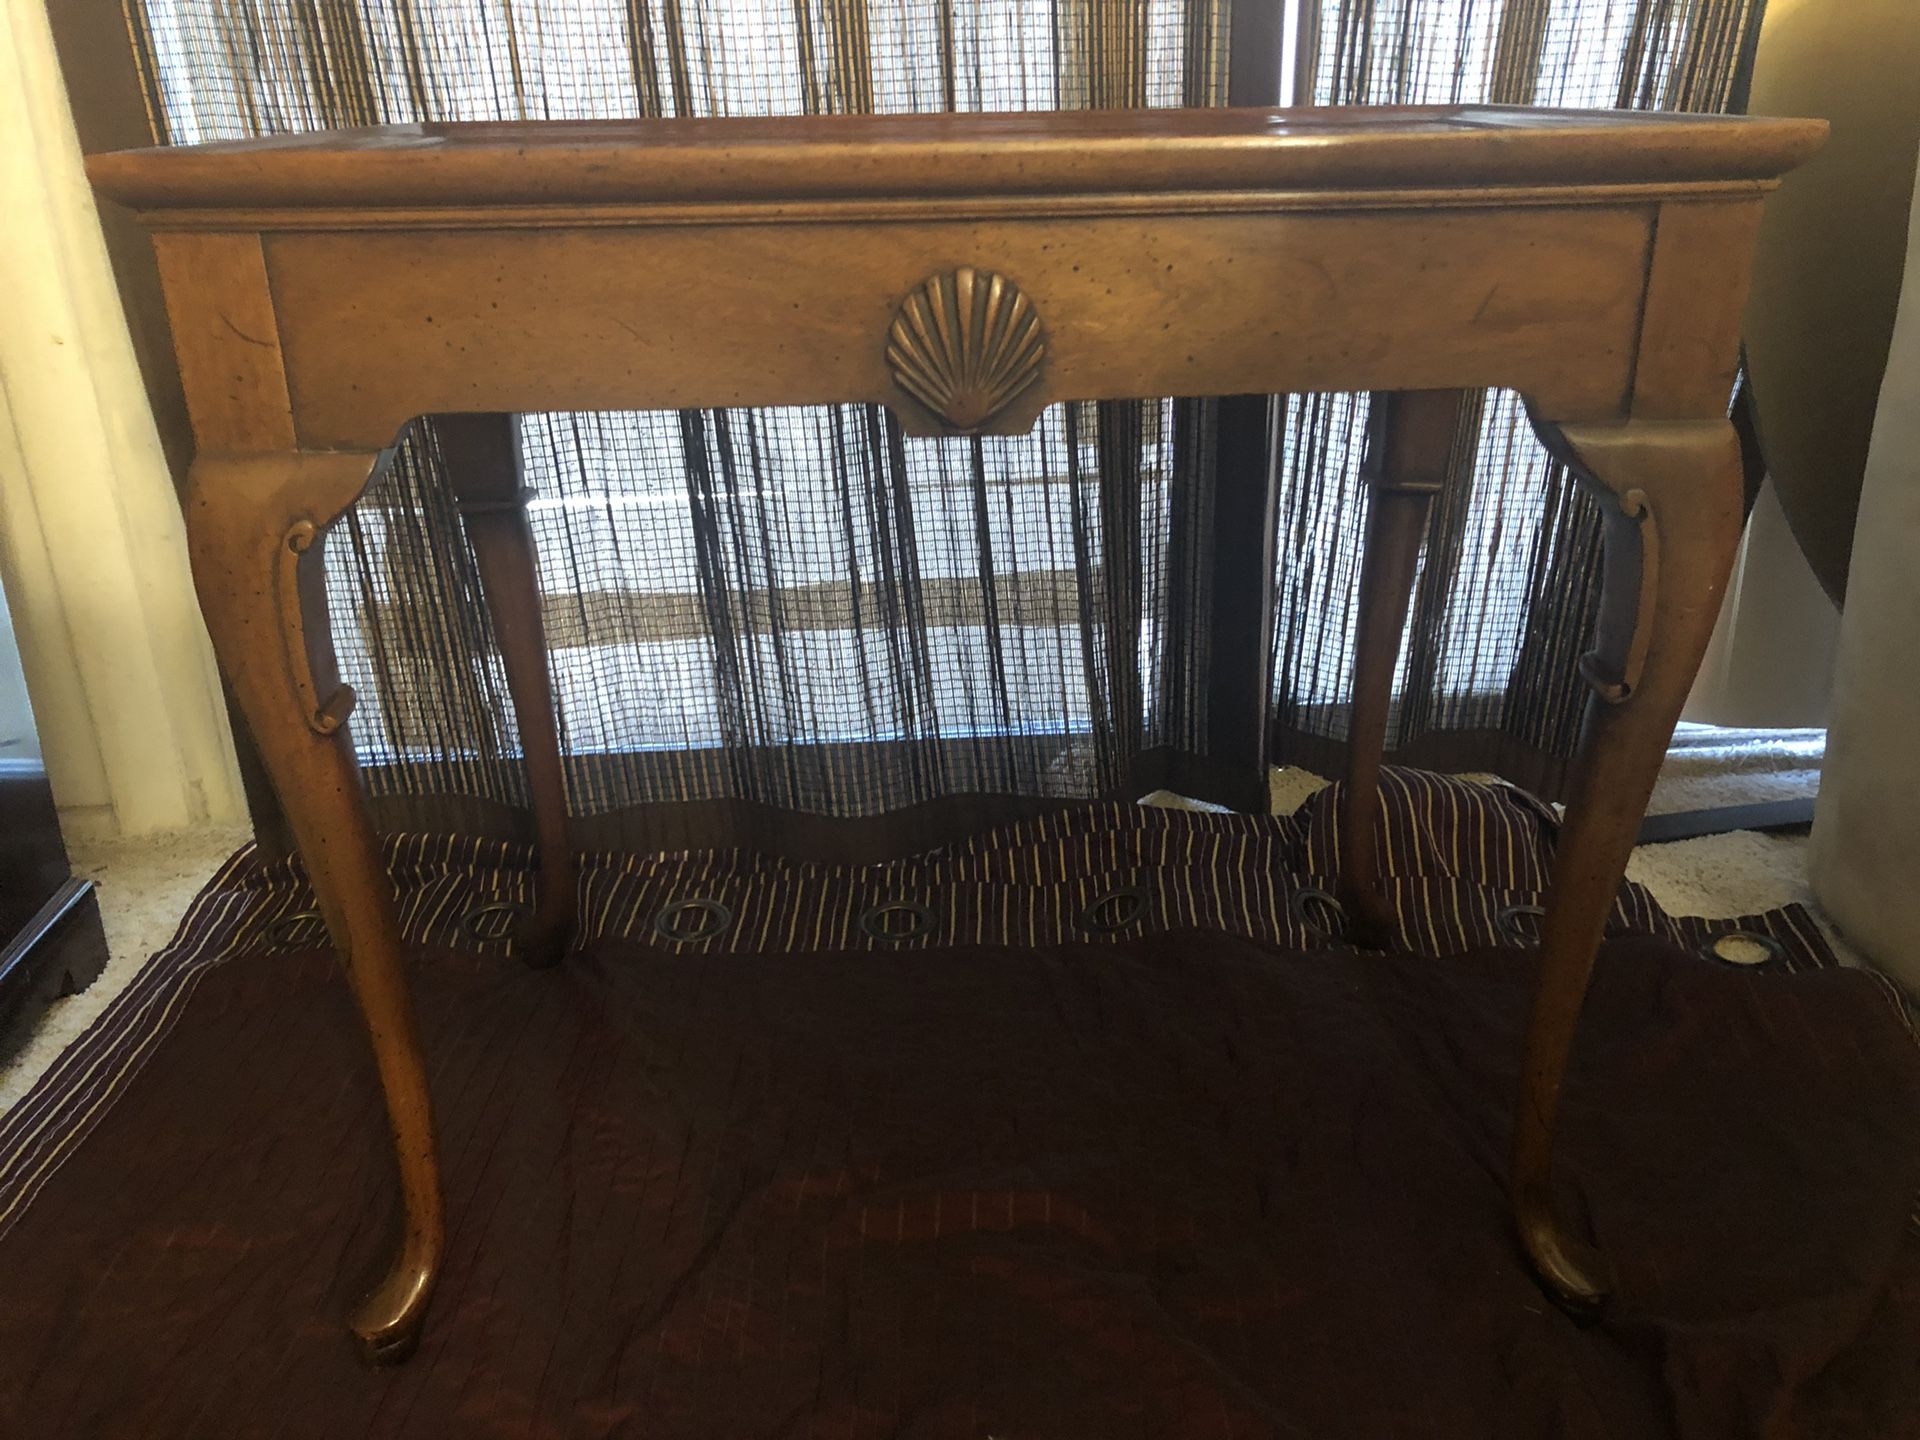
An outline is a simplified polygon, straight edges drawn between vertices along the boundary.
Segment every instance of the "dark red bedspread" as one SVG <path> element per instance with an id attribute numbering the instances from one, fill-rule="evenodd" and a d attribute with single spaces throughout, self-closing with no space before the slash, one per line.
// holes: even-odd
<path id="1" fill-rule="evenodd" d="M 606 941 L 552 973 L 472 954 L 423 952 L 417 978 L 447 1167 L 452 1252 L 419 1355 L 390 1373 L 361 1368 L 340 1321 L 382 1257 L 394 1214 L 371 1066 L 335 962 L 319 954 L 252 957 L 211 969 L 136 1082 L 0 1242 L 0 1429 L 9 1436 L 922 1437 L 1884 1437 L 1920 1434 L 1920 1054 L 1882 986 L 1857 973 L 1752 974 L 1717 967 L 1651 938 L 1608 942 L 1570 1081 L 1562 1179 L 1622 1276 L 1616 1308 L 1584 1329 L 1546 1303 L 1519 1263 L 1503 1198 L 1506 1141 L 1531 960 L 1515 949 L 1444 958 L 1288 951 L 1210 931 L 1187 930 L 1116 944 L 699 958 Z"/>

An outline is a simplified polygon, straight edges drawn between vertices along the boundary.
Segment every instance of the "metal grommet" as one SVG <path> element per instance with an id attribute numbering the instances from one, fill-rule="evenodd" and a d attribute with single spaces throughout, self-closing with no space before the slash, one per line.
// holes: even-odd
<path id="1" fill-rule="evenodd" d="M 1708 937 L 1699 943 L 1698 952 L 1705 958 L 1715 962 L 1739 968 L 1753 968 L 1787 960 L 1786 948 L 1773 936 L 1748 930 L 1732 930 Z"/>
<path id="2" fill-rule="evenodd" d="M 266 929 L 266 939 L 273 946 L 293 947 L 308 941 L 303 932 L 317 926 L 320 933 L 312 938 L 315 943 L 326 943 L 328 939 L 324 924 L 324 918 L 318 910 L 308 909 L 285 915 L 270 923 Z"/>
<path id="3" fill-rule="evenodd" d="M 1496 915 L 1496 926 L 1502 934 L 1523 945 L 1534 945 L 1539 943 L 1541 936 L 1541 925 L 1546 913 L 1544 908 L 1538 905 L 1514 904 L 1502 908 Z M 1531 920 L 1533 924 L 1522 923 Z"/>
<path id="4" fill-rule="evenodd" d="M 1135 885 L 1109 889 L 1076 914 L 1074 924 L 1080 929 L 1107 934 L 1115 933 L 1138 921 L 1148 911 L 1149 895 L 1143 886 Z"/>
<path id="5" fill-rule="evenodd" d="M 481 905 L 470 911 L 464 916 L 461 923 L 469 937 L 481 943 L 498 942 L 513 939 L 532 913 L 531 907 L 520 902 L 500 901 Z M 490 922 L 497 916 L 510 916 L 510 923 L 504 928 L 496 928 Z"/>
<path id="6" fill-rule="evenodd" d="M 922 938 L 931 931 L 933 923 L 932 912 L 925 906 L 905 900 L 890 900 L 871 906 L 859 915 L 857 922 L 859 929 L 872 939 L 887 943 L 902 943 Z M 907 929 L 896 929 L 883 922 L 895 914 L 907 917 L 910 923 Z"/>
<path id="7" fill-rule="evenodd" d="M 675 943 L 697 943 L 713 940 L 727 931 L 733 925 L 734 915 L 730 908 L 717 900 L 696 897 L 667 902 L 655 917 L 653 928 L 656 937 Z M 682 917 L 700 917 L 691 924 L 682 924 Z"/>
<path id="8" fill-rule="evenodd" d="M 1288 902 L 1289 910 L 1293 917 L 1313 935 L 1324 939 L 1339 939 L 1344 937 L 1348 924 L 1348 918 L 1344 907 L 1332 894 L 1318 887 L 1304 886 L 1292 891 Z M 1322 907 L 1334 918 L 1331 926 L 1316 917 L 1309 907 L 1316 905 Z"/>

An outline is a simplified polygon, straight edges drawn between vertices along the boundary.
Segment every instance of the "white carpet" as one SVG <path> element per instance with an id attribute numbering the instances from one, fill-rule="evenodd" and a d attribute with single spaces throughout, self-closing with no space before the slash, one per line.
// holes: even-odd
<path id="1" fill-rule="evenodd" d="M 1815 729 L 1748 730 L 1684 724 L 1677 729 L 1648 811 L 1649 815 L 1814 797 L 1818 790 L 1827 732 Z"/>
<path id="2" fill-rule="evenodd" d="M 94 880 L 109 951 L 109 965 L 85 992 L 53 1002 L 23 1047 L 0 1067 L 0 1114 L 10 1107 L 69 1044 L 86 1031 L 153 953 L 170 942 L 189 903 L 233 852 L 252 838 L 249 830 L 209 827 L 196 830 L 135 838 L 74 838 L 69 847 L 73 873 Z"/>

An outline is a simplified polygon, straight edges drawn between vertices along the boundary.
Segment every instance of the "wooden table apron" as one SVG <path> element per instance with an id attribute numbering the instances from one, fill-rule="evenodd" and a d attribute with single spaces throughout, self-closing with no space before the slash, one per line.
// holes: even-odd
<path id="1" fill-rule="evenodd" d="M 1236 112 L 1070 117 L 409 128 L 93 157 L 100 191 L 138 206 L 154 235 L 198 449 L 186 502 L 196 581 L 217 652 L 274 779 L 371 1033 L 398 1154 L 408 1224 L 389 1274 L 351 1322 L 372 1359 L 401 1359 L 415 1343 L 444 1245 L 431 1116 L 391 898 L 343 724 L 352 698 L 336 681 L 321 599 L 320 543 L 412 417 L 435 413 L 495 619 L 527 754 L 542 850 L 542 899 L 528 948 L 547 962 L 563 953 L 572 921 L 572 863 L 513 414 L 528 411 L 880 402 L 913 434 L 1024 433 L 1048 403 L 1077 400 L 1329 390 L 1378 391 L 1365 471 L 1374 492 L 1363 578 L 1341 891 L 1358 939 L 1386 926 L 1371 840 L 1388 697 L 1426 511 L 1444 476 L 1465 387 L 1513 387 L 1525 396 L 1537 433 L 1607 505 L 1606 598 L 1586 676 L 1595 690 L 1555 864 L 1517 1115 L 1511 1183 L 1520 1239 L 1541 1281 L 1566 1304 L 1598 1305 L 1608 1288 L 1605 1261 L 1556 1217 L 1548 1174 L 1557 1097 L 1592 960 L 1658 766 L 1715 619 L 1742 522 L 1736 439 L 1726 419 L 1753 240 L 1765 190 L 1820 142 L 1818 124 L 1486 111 Z"/>

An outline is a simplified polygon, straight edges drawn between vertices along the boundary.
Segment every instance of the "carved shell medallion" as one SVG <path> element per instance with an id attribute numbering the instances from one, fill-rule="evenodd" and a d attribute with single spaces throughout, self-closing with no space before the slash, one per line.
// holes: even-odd
<path id="1" fill-rule="evenodd" d="M 897 384 L 955 430 L 970 431 L 983 425 L 1038 379 L 1046 345 L 1032 304 L 1011 280 L 990 272 L 962 267 L 931 276 L 903 301 L 889 332 L 887 358 Z"/>

